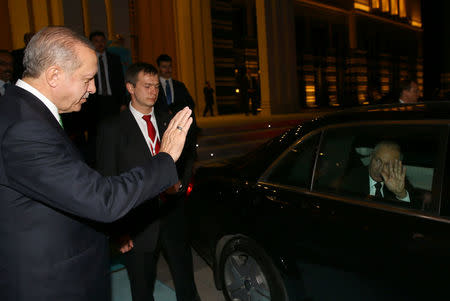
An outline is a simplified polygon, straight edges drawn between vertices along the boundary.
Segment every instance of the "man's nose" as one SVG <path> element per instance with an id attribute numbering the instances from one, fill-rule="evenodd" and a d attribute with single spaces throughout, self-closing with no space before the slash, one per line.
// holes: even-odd
<path id="1" fill-rule="evenodd" d="M 90 80 L 88 88 L 88 92 L 91 94 L 94 94 L 96 91 L 95 80 L 93 79 L 91 80 Z"/>

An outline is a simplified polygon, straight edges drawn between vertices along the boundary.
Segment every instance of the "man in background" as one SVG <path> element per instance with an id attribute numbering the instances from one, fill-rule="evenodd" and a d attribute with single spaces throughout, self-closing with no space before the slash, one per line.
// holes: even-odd
<path id="1" fill-rule="evenodd" d="M 14 62 L 14 65 L 13 70 L 14 68 L 13 77 L 13 82 L 15 82 L 22 77 L 24 69 L 23 62 L 25 48 L 28 44 L 34 34 L 34 32 L 28 32 L 24 34 L 23 39 L 25 47 L 19 49 L 13 50 L 11 54 L 12 54 Z"/>
<path id="2" fill-rule="evenodd" d="M 94 110 L 97 120 L 119 113 L 120 106 L 125 104 L 125 92 L 123 71 L 120 59 L 117 55 L 108 52 L 106 46 L 106 37 L 104 33 L 100 31 L 95 31 L 90 34 L 89 38 L 94 46 L 98 60 L 98 72 L 95 78 L 95 82 L 97 90 L 90 102 L 95 105 Z"/>
<path id="3" fill-rule="evenodd" d="M 82 151 L 89 165 L 95 166 L 95 150 L 97 131 L 97 127 L 101 121 L 119 113 L 121 108 L 125 103 L 125 94 L 124 77 L 121 63 L 119 57 L 108 52 L 106 46 L 106 37 L 104 33 L 100 31 L 90 33 L 89 40 L 93 43 L 98 61 L 97 65 L 98 71 L 95 77 L 96 92 L 91 96 L 81 112 L 67 115 L 64 121 L 67 125 L 66 130 Z"/>
<path id="4" fill-rule="evenodd" d="M 156 107 L 170 112 L 174 114 L 187 105 L 193 111 L 192 115 L 193 119 L 193 125 L 190 130 L 196 133 L 198 129 L 194 112 L 195 103 L 184 83 L 174 79 L 172 77 L 173 70 L 172 59 L 168 54 L 161 54 L 157 59 L 157 64 L 159 72 L 159 79 L 161 84 L 161 88 L 159 92 L 158 99 Z"/>
<path id="5" fill-rule="evenodd" d="M 214 90 L 210 85 L 209 81 L 205 81 L 205 86 L 203 90 L 205 99 L 205 108 L 203 114 L 203 116 L 204 118 L 209 110 L 211 116 L 214 116 L 213 110 L 214 96 Z"/>
<path id="6" fill-rule="evenodd" d="M 11 54 L 6 50 L 0 50 L 0 96 L 4 95 L 7 88 L 11 85 L 11 81 L 13 77 L 13 58 Z"/>
<path id="7" fill-rule="evenodd" d="M 400 89 L 399 102 L 402 103 L 414 103 L 418 102 L 419 96 L 419 89 L 417 84 L 414 80 L 410 79 L 407 79 L 400 82 Z"/>

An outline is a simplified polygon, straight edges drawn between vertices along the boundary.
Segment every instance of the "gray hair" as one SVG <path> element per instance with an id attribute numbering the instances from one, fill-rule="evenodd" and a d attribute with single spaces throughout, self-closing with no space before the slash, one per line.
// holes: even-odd
<path id="1" fill-rule="evenodd" d="M 82 63 L 77 55 L 76 46 L 84 46 L 94 50 L 93 44 L 83 36 L 66 27 L 58 26 L 50 26 L 44 28 L 34 35 L 26 47 L 23 62 L 24 68 L 25 70 L 23 76 L 28 77 L 37 78 L 49 67 L 55 65 L 59 66 L 69 73 L 80 67 Z"/>
<path id="2" fill-rule="evenodd" d="M 385 147 L 388 148 L 393 149 L 399 152 L 400 156 L 400 160 L 403 160 L 403 155 L 401 151 L 400 145 L 393 141 L 385 140 L 380 142 L 375 146 L 375 147 L 371 155 L 371 157 L 376 153 L 378 152 L 381 147 Z"/>

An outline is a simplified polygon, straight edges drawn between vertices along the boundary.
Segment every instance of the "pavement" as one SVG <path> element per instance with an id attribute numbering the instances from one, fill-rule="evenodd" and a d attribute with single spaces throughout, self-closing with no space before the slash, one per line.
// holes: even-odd
<path id="1" fill-rule="evenodd" d="M 218 160 L 241 155 L 262 143 L 272 137 L 274 137 L 288 129 L 303 122 L 330 112 L 330 110 L 306 110 L 300 113 L 275 115 L 268 116 L 260 115 L 249 115 L 241 114 L 201 117 L 197 117 L 197 123 L 201 130 L 198 139 L 198 165 L 203 165 Z M 221 292 L 215 288 L 212 270 L 204 260 L 192 249 L 194 269 L 194 276 L 196 281 L 196 285 L 202 301 L 226 301 Z M 158 273 L 157 278 L 163 283 L 173 289 L 173 284 L 168 266 L 162 255 L 158 263 Z"/>

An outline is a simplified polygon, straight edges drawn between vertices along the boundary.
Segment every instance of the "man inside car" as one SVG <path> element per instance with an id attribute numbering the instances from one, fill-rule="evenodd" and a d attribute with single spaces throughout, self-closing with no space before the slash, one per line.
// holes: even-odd
<path id="1" fill-rule="evenodd" d="M 366 167 L 363 166 L 352 170 L 344 181 L 343 187 L 358 194 L 369 195 L 379 198 L 383 198 L 388 200 L 405 202 L 410 203 L 413 201 L 412 194 L 413 190 L 406 178 L 406 167 L 402 166 L 400 146 L 396 143 L 391 141 L 382 141 L 376 145 L 371 155 L 369 165 Z"/>

